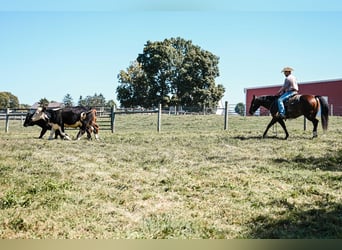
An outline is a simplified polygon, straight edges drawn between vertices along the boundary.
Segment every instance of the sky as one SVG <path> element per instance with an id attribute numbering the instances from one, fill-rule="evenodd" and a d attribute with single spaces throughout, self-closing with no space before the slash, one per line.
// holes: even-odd
<path id="1" fill-rule="evenodd" d="M 8 1 L 0 0 L 0 92 L 7 91 L 18 97 L 20 104 L 32 104 L 43 98 L 55 101 L 62 101 L 66 94 L 70 94 L 76 104 L 80 97 L 92 96 L 96 94 L 103 94 L 107 101 L 112 99 L 116 101 L 117 76 L 120 70 L 126 70 L 142 51 L 147 41 L 160 41 L 174 37 L 181 37 L 218 56 L 220 75 L 216 80 L 216 84 L 222 84 L 226 90 L 223 100 L 233 104 L 245 101 L 244 88 L 283 84 L 284 77 L 281 73 L 282 67 L 289 66 L 295 69 L 293 73 L 300 83 L 321 80 L 342 79 L 342 29 L 342 5 L 341 1 L 299 0 L 276 1 L 264 0 L 256 1 L 198 0 L 127 0 L 123 1 L 97 0 L 64 0 L 54 1 L 32 0 L 14 0 Z"/>

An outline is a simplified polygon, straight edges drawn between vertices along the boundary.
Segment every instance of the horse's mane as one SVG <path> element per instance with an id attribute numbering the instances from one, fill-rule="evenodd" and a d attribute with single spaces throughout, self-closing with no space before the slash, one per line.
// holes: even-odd
<path id="1" fill-rule="evenodd" d="M 278 97 L 279 96 L 271 95 L 261 95 L 263 96 L 259 96 L 258 99 L 262 101 L 273 101 L 277 99 Z"/>
<path id="2" fill-rule="evenodd" d="M 256 98 L 259 102 L 259 105 L 263 106 L 268 109 L 271 109 L 272 105 L 273 106 L 275 101 L 278 97 L 279 96 L 271 95 L 264 95 L 260 96 Z"/>

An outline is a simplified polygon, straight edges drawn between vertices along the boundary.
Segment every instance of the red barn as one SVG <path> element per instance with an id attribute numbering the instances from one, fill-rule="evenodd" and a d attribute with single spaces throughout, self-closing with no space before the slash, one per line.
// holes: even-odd
<path id="1" fill-rule="evenodd" d="M 330 115 L 342 116 L 342 79 L 335 80 L 328 80 L 309 82 L 298 83 L 299 87 L 299 94 L 307 94 L 318 95 L 326 97 L 329 104 L 330 110 Z M 248 113 L 253 96 L 253 95 L 257 96 L 264 95 L 276 95 L 281 85 L 275 85 L 273 86 L 268 86 L 253 88 L 245 88 L 246 102 L 246 110 L 248 116 Z M 264 115 L 268 114 L 267 110 L 260 108 L 260 115 Z"/>

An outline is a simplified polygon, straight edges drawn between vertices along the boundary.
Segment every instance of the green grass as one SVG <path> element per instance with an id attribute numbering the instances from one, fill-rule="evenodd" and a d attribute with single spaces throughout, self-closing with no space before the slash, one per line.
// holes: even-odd
<path id="1" fill-rule="evenodd" d="M 0 238 L 23 238 L 56 239 L 95 238 L 156 239 L 173 238 L 180 239 L 215 238 L 342 238 L 342 195 L 341 191 L 342 165 L 341 117 L 331 117 L 328 133 L 324 135 L 320 126 L 318 139 L 311 139 L 312 126 L 308 123 L 308 131 L 303 131 L 303 118 L 286 122 L 290 135 L 288 140 L 282 140 L 284 134 L 279 126 L 269 131 L 269 138 L 260 139 L 270 117 L 229 117 L 229 130 L 223 131 L 223 117 L 214 115 L 206 116 L 173 116 L 163 115 L 161 132 L 157 134 L 157 119 L 155 115 L 122 115 L 116 117 L 116 132 L 100 131 L 101 141 L 89 141 L 84 138 L 78 141 L 47 140 L 48 133 L 43 140 L 37 139 L 40 131 L 38 127 L 23 128 L 18 122 L 11 121 L 9 134 L 4 132 L 4 122 L 0 120 Z M 76 136 L 77 130 L 68 130 L 69 134 Z"/>

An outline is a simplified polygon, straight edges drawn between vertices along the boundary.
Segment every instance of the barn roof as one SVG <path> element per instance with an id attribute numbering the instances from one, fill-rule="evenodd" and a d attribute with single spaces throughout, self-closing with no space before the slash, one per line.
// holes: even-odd
<path id="1" fill-rule="evenodd" d="M 311 81 L 305 82 L 299 82 L 297 83 L 301 85 L 308 84 L 318 84 L 329 83 L 338 82 L 342 82 L 342 78 L 338 79 L 322 80 Z M 271 85 L 259 86 L 255 87 L 245 88 L 244 90 L 245 94 L 247 90 L 255 89 L 259 89 L 270 88 L 278 87 L 282 86 L 282 84 L 279 84 L 275 85 Z"/>
<path id="2" fill-rule="evenodd" d="M 64 103 L 56 102 L 50 102 L 47 107 L 47 108 L 51 109 L 56 108 L 60 108 L 64 107 Z M 36 109 L 41 106 L 40 105 L 38 102 L 37 102 L 35 103 L 31 106 L 31 109 Z"/>

